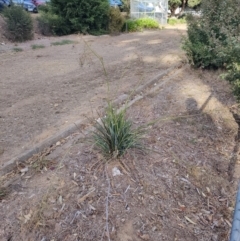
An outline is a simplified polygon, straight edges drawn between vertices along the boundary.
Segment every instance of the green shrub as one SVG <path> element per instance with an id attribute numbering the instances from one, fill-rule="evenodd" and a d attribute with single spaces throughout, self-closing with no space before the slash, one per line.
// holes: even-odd
<path id="1" fill-rule="evenodd" d="M 238 101 L 240 101 L 240 79 L 236 79 L 233 83 L 232 81 L 232 85 L 233 93 Z"/>
<path id="2" fill-rule="evenodd" d="M 197 67 L 210 68 L 221 68 L 233 62 L 232 54 L 236 44 L 239 40 L 239 33 L 240 15 L 239 0 L 204 0 L 202 3 L 202 13 L 201 17 L 197 19 L 188 15 L 187 19 L 188 25 L 187 37 L 184 42 L 183 47 L 186 52 L 191 64 Z"/>
<path id="3" fill-rule="evenodd" d="M 232 83 L 233 94 L 235 95 L 238 101 L 240 101 L 240 59 L 237 64 L 236 62 L 235 62 L 227 67 L 227 71 L 228 70 L 224 77 L 225 77 L 226 80 L 230 81 L 230 83 Z"/>
<path id="4" fill-rule="evenodd" d="M 187 38 L 183 42 L 183 49 L 185 50 L 190 63 L 195 67 L 208 68 L 222 68 L 226 70 L 225 78 L 232 83 L 233 91 L 239 101 L 240 99 L 240 26 L 240 15 L 239 0 L 203 0 L 202 5 L 202 14 L 199 20 L 189 15 L 187 20 L 188 24 Z"/>
<path id="5" fill-rule="evenodd" d="M 115 34 L 121 32 L 122 28 L 124 24 L 124 18 L 121 13 L 119 9 L 120 8 L 116 8 L 112 7 L 110 8 L 109 19 L 109 29 L 110 33 Z"/>
<path id="6" fill-rule="evenodd" d="M 142 31 L 143 29 L 137 25 L 136 20 L 130 19 L 128 19 L 127 21 L 126 19 L 123 29 L 126 29 L 126 31 L 133 32 Z"/>
<path id="7" fill-rule="evenodd" d="M 122 0 L 123 6 L 122 5 L 121 10 L 128 13 L 129 15 L 130 11 L 130 0 Z"/>
<path id="8" fill-rule="evenodd" d="M 33 35 L 33 22 L 31 17 L 29 13 L 26 12 L 23 8 L 16 6 L 11 6 L 13 7 L 6 8 L 4 9 L 3 14 L 4 18 L 6 19 L 7 27 L 7 37 L 12 40 L 15 41 L 23 41 L 32 39 Z"/>
<path id="9" fill-rule="evenodd" d="M 181 24 L 185 24 L 186 23 L 186 19 L 184 18 L 169 18 L 168 20 L 168 24 L 171 25 Z"/>
<path id="10" fill-rule="evenodd" d="M 51 0 L 49 4 L 49 11 L 47 17 L 48 20 L 47 24 L 52 32 L 58 35 L 61 35 L 78 32 L 85 33 L 95 30 L 95 31 L 106 30 L 108 26 L 109 9 L 110 7 L 108 0 L 70 0 L 66 1 L 58 0 Z M 57 26 L 51 23 L 57 20 Z M 50 14 L 54 16 L 54 19 L 51 18 Z"/>
<path id="11" fill-rule="evenodd" d="M 146 29 L 155 29 L 159 28 L 159 24 L 157 20 L 150 18 L 140 18 L 136 20 L 137 24 L 138 25 L 143 28 Z"/>
<path id="12" fill-rule="evenodd" d="M 50 12 L 41 12 L 40 15 L 41 16 L 37 18 L 38 22 L 38 26 L 41 33 L 42 34 L 47 36 L 54 35 L 66 35 L 70 33 L 71 31 L 66 25 L 64 19 L 57 15 Z"/>
<path id="13" fill-rule="evenodd" d="M 95 130 L 93 133 L 93 138 L 95 146 L 99 149 L 106 158 L 119 157 L 124 154 L 126 150 L 133 148 L 137 148 L 142 149 L 143 147 L 140 142 L 140 140 L 143 136 L 143 128 L 139 128 L 135 129 L 132 128 L 132 122 L 126 119 L 126 108 L 118 112 L 113 108 L 110 103 L 106 112 L 106 116 L 99 121 L 96 122 L 95 126 Z"/>
<path id="14" fill-rule="evenodd" d="M 157 20 L 150 18 L 139 18 L 139 19 L 132 20 L 134 19 L 129 19 L 125 21 L 125 27 L 123 28 L 127 29 L 127 31 L 131 32 L 142 31 L 144 29 L 157 29 L 159 28 L 159 24 Z"/>

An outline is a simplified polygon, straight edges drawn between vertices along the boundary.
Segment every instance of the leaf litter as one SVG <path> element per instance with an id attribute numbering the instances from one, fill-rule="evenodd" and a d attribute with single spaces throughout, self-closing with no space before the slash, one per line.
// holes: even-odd
<path id="1" fill-rule="evenodd" d="M 28 161 L 15 172 L 6 176 L 3 182 L 13 178 L 13 182 L 6 187 L 10 192 L 0 198 L 1 213 L 0 232 L 0 240 L 52 240 L 56 241 L 95 240 L 135 241 L 148 240 L 176 240 L 180 241 L 209 240 L 227 241 L 229 237 L 235 198 L 235 187 L 228 177 L 228 170 L 237 132 L 237 127 L 230 113 L 226 107 L 233 104 L 228 86 L 220 85 L 218 80 L 214 74 L 201 73 L 201 78 L 190 69 L 184 69 L 180 76 L 176 76 L 164 86 L 164 89 L 155 92 L 139 101 L 129 108 L 128 115 L 136 125 L 156 120 L 150 126 L 144 143 L 148 150 L 144 155 L 136 150 L 127 152 L 122 159 L 105 163 L 101 161 L 102 157 L 87 142 L 77 141 L 86 137 L 80 132 L 70 136 L 54 148 Z M 215 92 L 211 103 L 207 104 L 205 110 L 199 110 L 206 99 L 214 87 Z M 214 100 L 218 104 L 216 109 L 212 108 Z"/>

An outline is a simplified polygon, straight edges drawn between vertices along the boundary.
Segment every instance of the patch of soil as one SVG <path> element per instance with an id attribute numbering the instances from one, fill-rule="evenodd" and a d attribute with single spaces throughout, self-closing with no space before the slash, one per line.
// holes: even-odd
<path id="1" fill-rule="evenodd" d="M 209 72 L 196 71 L 184 67 L 165 77 L 163 81 L 154 85 L 149 89 L 145 91 L 146 96 L 128 109 L 128 116 L 136 126 L 152 123 L 148 127 L 144 141 L 148 151 L 144 154 L 136 150 L 130 150 L 119 160 L 112 160 L 106 163 L 100 154 L 86 141 L 89 136 L 87 129 L 83 127 L 81 133 L 76 133 L 61 141 L 41 155 L 35 156 L 0 180 L 5 184 L 11 180 L 11 185 L 5 185 L 9 192 L 1 202 L 0 239 L 16 241 L 27 240 L 49 240 L 70 241 L 81 240 L 144 241 L 174 240 L 179 241 L 208 240 L 225 241 L 229 240 L 232 212 L 234 208 L 235 187 L 228 179 L 228 168 L 235 143 L 234 137 L 237 133 L 237 126 L 227 106 L 231 105 L 235 102 L 231 96 L 229 86 L 218 79 L 216 74 Z M 113 169 L 117 170 L 118 175 L 114 175 Z"/>
<path id="2" fill-rule="evenodd" d="M 64 37 L 43 37 L 38 40 L 29 41 L 24 43 L 0 45 L 0 70 L 1 74 L 0 103 L 0 130 L 1 134 L 0 145 L 0 165 L 32 147 L 78 120 L 86 120 L 85 116 L 95 116 L 105 106 L 107 98 L 113 99 L 123 94 L 127 94 L 150 79 L 158 73 L 182 61 L 183 54 L 180 48 L 180 40 L 185 30 L 162 30 L 160 31 L 147 31 L 142 33 L 124 34 L 115 37 L 107 36 L 94 37 L 90 36 L 73 35 Z M 67 39 L 71 44 L 54 46 L 53 42 L 60 42 Z M 34 50 L 33 46 L 43 46 Z M 98 56 L 103 59 L 103 66 Z M 22 50 L 21 52 L 16 52 L 16 48 Z M 108 91 L 107 82 L 110 88 Z M 104 68 L 108 76 L 104 73 Z"/>

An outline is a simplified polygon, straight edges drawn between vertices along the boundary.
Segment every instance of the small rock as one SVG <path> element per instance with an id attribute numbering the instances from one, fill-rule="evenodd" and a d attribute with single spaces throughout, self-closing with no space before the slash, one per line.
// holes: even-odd
<path id="1" fill-rule="evenodd" d="M 56 144 L 56 146 L 62 145 L 61 144 L 61 142 L 59 140 Z"/>
<path id="2" fill-rule="evenodd" d="M 125 219 L 121 219 L 121 222 L 124 223 L 125 221 Z"/>
<path id="3" fill-rule="evenodd" d="M 117 167 L 114 167 L 112 170 L 112 175 L 114 176 L 123 175 Z"/>
<path id="4" fill-rule="evenodd" d="M 21 173 L 25 173 L 28 172 L 28 167 L 24 167 L 26 168 L 22 168 L 20 171 Z"/>
<path id="5" fill-rule="evenodd" d="M 149 240 L 150 240 L 150 238 L 148 234 L 144 234 L 140 236 L 141 239 L 146 241 Z"/>
<path id="6" fill-rule="evenodd" d="M 62 201 L 62 196 L 60 195 L 58 199 L 59 204 L 63 204 L 62 203 L 63 199 Z"/>
<path id="7" fill-rule="evenodd" d="M 58 234 L 60 232 L 62 228 L 61 226 L 62 225 L 58 223 L 56 224 L 55 225 L 55 230 Z"/>
<path id="8" fill-rule="evenodd" d="M 53 211 L 48 210 L 44 210 L 43 212 L 43 216 L 46 218 L 50 219 L 51 218 L 53 217 Z M 47 221 L 49 222 L 50 220 Z"/>
<path id="9" fill-rule="evenodd" d="M 211 239 L 211 241 L 218 241 L 218 235 L 214 234 Z"/>
<path id="10" fill-rule="evenodd" d="M 155 225 L 152 229 L 153 232 L 156 231 L 157 227 Z"/>

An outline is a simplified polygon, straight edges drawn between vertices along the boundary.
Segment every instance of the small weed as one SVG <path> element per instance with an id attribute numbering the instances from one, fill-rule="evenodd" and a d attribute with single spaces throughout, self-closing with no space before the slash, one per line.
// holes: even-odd
<path id="1" fill-rule="evenodd" d="M 43 45 L 39 45 L 35 44 L 31 46 L 33 50 L 45 48 L 45 46 Z"/>
<path id="2" fill-rule="evenodd" d="M 45 168 L 51 168 L 51 165 L 54 163 L 50 160 L 46 159 L 46 157 L 45 156 L 41 156 L 32 163 L 32 167 L 36 172 L 40 172 Z"/>
<path id="3" fill-rule="evenodd" d="M 24 50 L 22 48 L 16 47 L 12 49 L 14 50 L 12 51 L 17 52 L 22 52 Z"/>
<path id="4" fill-rule="evenodd" d="M 188 141 L 193 144 L 197 144 L 198 142 L 198 140 L 194 138 L 192 138 Z"/>
<path id="5" fill-rule="evenodd" d="M 89 30 L 88 34 L 89 33 L 91 35 L 95 36 L 99 36 L 109 34 L 111 33 L 107 30 Z"/>
<path id="6" fill-rule="evenodd" d="M 6 188 L 0 187 L 0 201 L 6 197 L 8 193 L 8 190 Z"/>
<path id="7" fill-rule="evenodd" d="M 70 40 L 61 40 L 63 41 L 53 42 L 50 44 L 56 46 L 61 45 L 71 44 L 76 43 L 74 41 Z"/>
<path id="8" fill-rule="evenodd" d="M 186 24 L 186 19 L 184 18 L 178 18 L 180 19 L 176 18 L 169 18 L 168 20 L 168 24 L 171 25 L 182 24 Z"/>
<path id="9" fill-rule="evenodd" d="M 144 149 L 139 140 L 143 137 L 144 129 L 141 127 L 134 129 L 132 127 L 132 122 L 126 119 L 126 108 L 119 111 L 115 110 L 109 102 L 106 114 L 105 118 L 100 118 L 100 121 L 97 121 L 95 125 L 95 130 L 93 133 L 93 138 L 95 146 L 99 149 L 105 157 L 109 159 L 109 158 L 114 157 L 114 158 L 119 157 L 124 154 L 126 150 L 133 148 Z"/>

